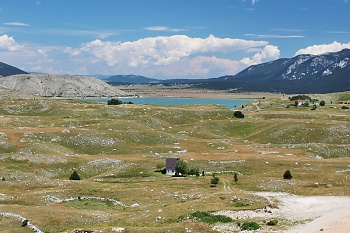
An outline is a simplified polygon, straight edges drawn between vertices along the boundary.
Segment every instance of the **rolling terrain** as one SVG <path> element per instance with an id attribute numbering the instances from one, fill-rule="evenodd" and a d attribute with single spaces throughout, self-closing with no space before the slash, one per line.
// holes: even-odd
<path id="1" fill-rule="evenodd" d="M 1 88 L 0 117 L 0 178 L 0 226 L 7 232 L 78 232 L 82 230 L 96 232 L 214 232 L 225 227 L 220 223 L 207 223 L 192 217 L 196 211 L 212 212 L 226 210 L 261 210 L 265 207 L 277 208 L 280 202 L 271 207 L 271 201 L 257 192 L 280 192 L 296 195 L 350 196 L 350 160 L 349 156 L 350 114 L 346 107 L 350 101 L 349 92 L 320 95 L 313 95 L 317 109 L 311 110 L 312 105 L 295 107 L 286 94 L 271 98 L 260 99 L 236 109 L 244 112 L 245 118 L 234 118 L 232 110 L 214 105 L 200 105 L 169 107 L 150 105 L 122 105 L 112 106 L 101 103 L 90 103 L 61 99 L 37 98 L 14 98 L 17 92 Z M 247 221 L 257 221 L 263 231 L 283 231 L 309 220 L 270 215 L 258 216 L 248 220 L 243 216 L 225 225 L 235 232 L 239 232 L 239 225 Z M 156 171 L 163 169 L 166 157 L 179 157 L 187 162 L 188 166 L 204 171 L 205 176 L 169 177 Z M 73 171 L 77 171 L 82 180 L 68 180 Z M 288 168 L 294 177 L 290 180 L 283 179 L 283 174 Z M 220 179 L 218 185 L 210 187 L 213 173 Z M 278 218 L 278 224 L 273 226 L 265 224 L 273 219 Z M 233 172 L 238 173 L 238 183 L 233 182 Z M 25 219 L 29 220 L 28 226 L 21 226 Z M 325 100 L 325 106 L 318 106 L 321 100 Z"/>

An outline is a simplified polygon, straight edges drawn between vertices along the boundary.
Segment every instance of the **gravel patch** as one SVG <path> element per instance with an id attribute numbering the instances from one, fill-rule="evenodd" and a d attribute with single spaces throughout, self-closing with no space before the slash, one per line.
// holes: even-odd
<path id="1" fill-rule="evenodd" d="M 289 223 L 296 226 L 284 232 L 296 233 L 321 232 L 345 232 L 344 229 L 350 229 L 350 223 L 348 220 L 350 217 L 350 197 L 338 196 L 300 196 L 277 192 L 276 193 L 264 192 L 255 193 L 269 200 L 270 204 L 264 208 L 256 210 L 234 211 L 229 211 L 225 210 L 216 212 L 216 214 L 225 215 L 230 217 L 235 220 L 251 221 L 255 220 L 260 221 L 271 219 L 282 219 Z M 236 226 L 229 225 L 215 227 L 223 230 L 220 232 L 230 232 L 226 229 L 232 226 L 231 230 L 236 232 Z"/>

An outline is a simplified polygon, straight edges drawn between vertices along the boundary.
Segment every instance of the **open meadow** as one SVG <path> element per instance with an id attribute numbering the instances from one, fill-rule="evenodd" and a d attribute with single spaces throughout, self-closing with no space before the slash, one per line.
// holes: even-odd
<path id="1" fill-rule="evenodd" d="M 0 232 L 12 233 L 47 232 L 217 232 L 239 232 L 246 221 L 253 221 L 259 224 L 261 232 L 282 232 L 319 216 L 299 218 L 278 213 L 281 198 L 276 200 L 271 192 L 280 194 L 285 202 L 299 196 L 313 197 L 317 196 L 332 197 L 338 208 L 343 203 L 336 199 L 350 197 L 350 113 L 346 103 L 350 101 L 350 93 L 339 93 L 323 95 L 312 95 L 317 106 L 315 110 L 311 110 L 312 106 L 294 106 L 287 96 L 281 95 L 269 98 L 262 98 L 236 109 L 244 113 L 244 118 L 233 118 L 233 110 L 215 105 L 193 105 L 170 107 L 147 105 L 125 104 L 113 106 L 102 103 L 88 103 L 64 99 L 48 99 L 30 96 L 20 96 L 16 93 L 1 89 L 0 118 Z M 165 167 L 165 159 L 169 157 L 178 157 L 186 161 L 190 168 L 198 168 L 201 176 L 173 177 L 158 172 Z M 221 223 L 193 215 L 199 211 L 210 214 L 218 214 L 232 217 L 232 221 Z M 266 212 L 261 215 L 238 215 L 250 210 Z M 69 180 L 73 171 L 77 171 L 82 180 Z M 293 179 L 282 179 L 286 170 L 290 170 Z M 214 187 L 211 182 L 214 173 L 220 182 Z M 234 172 L 238 174 L 238 181 L 234 182 Z M 321 100 L 325 101 L 325 106 L 318 106 Z M 288 215 L 302 211 L 295 210 Z"/>

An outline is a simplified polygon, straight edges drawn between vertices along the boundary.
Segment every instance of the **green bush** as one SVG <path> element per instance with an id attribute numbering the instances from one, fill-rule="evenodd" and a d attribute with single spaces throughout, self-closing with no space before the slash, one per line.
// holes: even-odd
<path id="1" fill-rule="evenodd" d="M 244 222 L 241 227 L 242 232 L 244 230 L 256 230 L 260 229 L 260 225 L 258 223 L 254 222 Z"/>
<path id="2" fill-rule="evenodd" d="M 232 218 L 222 215 L 214 215 L 210 213 L 207 212 L 197 211 L 192 214 L 192 218 L 194 218 L 198 221 L 204 222 L 210 224 L 214 224 L 218 222 L 225 223 L 231 222 L 233 221 Z"/>
<path id="3" fill-rule="evenodd" d="M 190 170 L 189 168 L 188 175 L 192 175 L 199 176 L 200 175 L 199 168 L 191 168 Z"/>
<path id="4" fill-rule="evenodd" d="M 320 101 L 320 106 L 325 106 L 325 101 L 321 100 L 323 101 Z"/>
<path id="5" fill-rule="evenodd" d="M 233 117 L 240 118 L 244 118 L 244 114 L 240 111 L 235 111 L 233 115 L 235 116 Z"/>
<path id="6" fill-rule="evenodd" d="M 267 223 L 268 226 L 274 226 L 278 224 L 278 220 L 274 219 L 272 220 L 271 220 L 268 222 Z"/>

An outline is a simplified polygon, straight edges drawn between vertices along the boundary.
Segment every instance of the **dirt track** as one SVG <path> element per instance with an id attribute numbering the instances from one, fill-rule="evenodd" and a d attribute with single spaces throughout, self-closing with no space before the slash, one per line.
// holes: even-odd
<path id="1" fill-rule="evenodd" d="M 334 196 L 306 196 L 308 197 L 287 194 L 285 193 L 262 192 L 257 194 L 265 197 L 278 208 L 265 209 L 258 211 L 254 210 L 242 211 L 219 211 L 218 214 L 223 214 L 235 219 L 241 219 L 245 220 L 252 219 L 266 219 L 266 220 L 274 218 L 279 219 L 285 219 L 289 222 L 293 223 L 302 222 L 307 222 L 304 224 L 298 225 L 284 232 L 293 233 L 299 233 L 328 232 L 326 233 L 350 232 L 350 222 L 348 221 L 350 218 L 350 197 Z"/>

